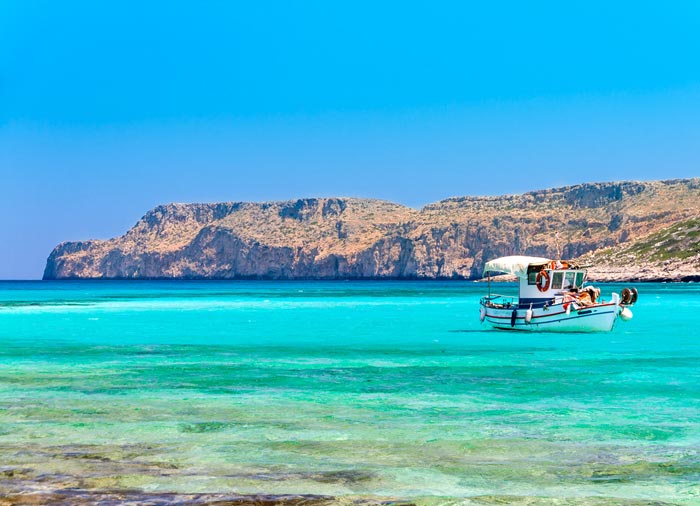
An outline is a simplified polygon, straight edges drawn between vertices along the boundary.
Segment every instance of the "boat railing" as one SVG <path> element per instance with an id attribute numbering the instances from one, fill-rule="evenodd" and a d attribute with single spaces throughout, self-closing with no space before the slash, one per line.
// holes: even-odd
<path id="1" fill-rule="evenodd" d="M 507 309 L 513 307 L 517 307 L 516 297 L 512 296 L 508 296 L 496 294 L 491 295 L 482 297 L 480 301 L 482 306 L 497 308 L 502 308 Z"/>

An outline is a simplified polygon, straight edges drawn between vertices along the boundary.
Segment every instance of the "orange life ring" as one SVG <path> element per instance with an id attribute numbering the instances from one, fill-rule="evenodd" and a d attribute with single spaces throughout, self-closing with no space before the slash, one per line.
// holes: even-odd
<path id="1" fill-rule="evenodd" d="M 550 285 L 550 277 L 547 271 L 543 269 L 538 272 L 536 279 L 536 283 L 537 287 L 540 292 L 545 292 L 549 289 Z M 542 282 L 544 278 L 544 283 Z"/>
<path id="2" fill-rule="evenodd" d="M 564 270 L 568 269 L 572 266 L 571 265 L 568 261 L 562 260 L 555 261 L 553 260 L 549 262 L 549 265 L 545 264 L 545 268 L 548 268 L 547 267 L 551 270 Z"/>

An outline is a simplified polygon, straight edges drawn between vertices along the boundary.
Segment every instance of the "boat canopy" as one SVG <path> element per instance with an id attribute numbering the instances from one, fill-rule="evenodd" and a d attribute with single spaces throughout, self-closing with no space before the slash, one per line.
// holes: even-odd
<path id="1" fill-rule="evenodd" d="M 550 262 L 550 259 L 541 257 L 521 256 L 505 256 L 490 261 L 485 264 L 483 273 L 492 272 L 507 273 L 522 278 L 527 278 L 528 266 L 537 266 L 544 265 Z"/>

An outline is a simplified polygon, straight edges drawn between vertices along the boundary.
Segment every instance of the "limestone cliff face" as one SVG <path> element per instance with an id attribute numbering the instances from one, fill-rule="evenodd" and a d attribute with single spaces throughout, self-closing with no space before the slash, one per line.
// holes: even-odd
<path id="1" fill-rule="evenodd" d="M 649 280 L 687 281 L 700 281 L 700 218 L 697 217 L 679 221 L 663 228 L 659 231 L 612 247 L 600 249 L 585 255 L 580 259 L 583 263 L 594 265 L 589 271 L 589 278 L 596 280 L 612 281 Z"/>
<path id="2" fill-rule="evenodd" d="M 122 237 L 103 241 L 66 242 L 57 246 L 48 258 L 44 278 L 250 278 L 273 279 L 313 278 L 324 279 L 353 278 L 479 278 L 484 262 L 498 256 L 518 253 L 549 256 L 572 258 L 622 244 L 628 244 L 700 214 L 700 179 L 653 182 L 627 182 L 586 184 L 507 196 L 451 198 L 416 210 L 385 201 L 348 198 L 324 198 L 262 203 L 171 204 L 155 207 Z"/>

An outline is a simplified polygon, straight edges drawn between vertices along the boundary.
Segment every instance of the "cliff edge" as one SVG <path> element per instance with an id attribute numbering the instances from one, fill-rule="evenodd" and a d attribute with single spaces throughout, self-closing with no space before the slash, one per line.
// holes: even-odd
<path id="1" fill-rule="evenodd" d="M 484 261 L 502 255 L 523 254 L 582 259 L 596 266 L 590 272 L 596 279 L 614 279 L 620 267 L 651 268 L 648 279 L 689 279 L 698 274 L 698 263 L 685 253 L 683 233 L 694 239 L 693 225 L 700 215 L 700 178 L 649 182 L 590 183 L 515 195 L 449 198 L 417 210 L 382 200 L 347 198 L 316 198 L 264 203 L 236 202 L 205 204 L 171 204 L 155 207 L 121 237 L 97 241 L 64 242 L 51 251 L 43 279 L 133 278 L 233 279 L 459 278 L 480 279 Z M 673 248 L 654 236 L 678 225 Z M 663 261 L 672 267 L 656 278 L 653 272 Z"/>

